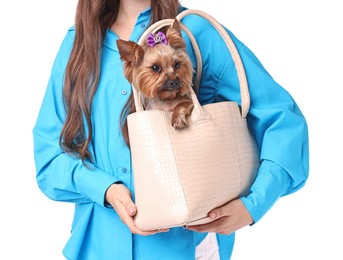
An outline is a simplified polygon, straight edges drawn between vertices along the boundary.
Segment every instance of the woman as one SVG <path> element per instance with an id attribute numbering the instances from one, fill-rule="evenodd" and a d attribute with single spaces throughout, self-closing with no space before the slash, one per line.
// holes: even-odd
<path id="1" fill-rule="evenodd" d="M 290 95 L 274 81 L 251 51 L 230 32 L 244 63 L 250 88 L 251 102 L 248 122 L 260 150 L 261 166 L 248 196 L 240 198 L 210 212 L 210 217 L 215 220 L 209 224 L 194 227 L 144 232 L 135 227 L 133 220 L 137 210 L 132 200 L 133 191 L 130 152 L 123 139 L 119 122 L 121 112 L 131 92 L 131 87 L 124 77 L 116 43 L 117 39 L 137 41 L 148 25 L 162 19 L 173 18 L 183 9 L 177 0 L 129 0 L 79 0 L 74 27 L 68 31 L 55 60 L 46 92 L 33 133 L 38 185 L 43 193 L 53 200 L 76 203 L 71 235 L 63 251 L 64 256 L 69 259 L 194 259 L 197 246 L 209 232 L 217 233 L 220 259 L 230 259 L 233 248 L 235 231 L 259 221 L 278 199 L 299 189 L 305 184 L 308 174 L 308 143 L 307 124 L 300 110 Z M 236 74 L 231 57 L 220 37 L 208 22 L 199 17 L 191 16 L 185 18 L 183 22 L 194 34 L 201 50 L 204 66 L 199 95 L 202 104 L 228 100 L 239 101 L 239 88 Z M 195 58 L 190 46 L 188 51 L 195 65 Z"/>

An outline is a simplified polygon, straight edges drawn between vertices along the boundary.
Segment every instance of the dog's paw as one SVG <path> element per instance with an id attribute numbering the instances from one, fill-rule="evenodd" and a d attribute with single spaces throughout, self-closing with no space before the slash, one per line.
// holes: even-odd
<path id="1" fill-rule="evenodd" d="M 176 130 L 180 130 L 186 127 L 187 125 L 187 120 L 185 115 L 184 114 L 181 114 L 177 115 L 172 115 L 172 117 L 171 121 L 172 125 Z"/>

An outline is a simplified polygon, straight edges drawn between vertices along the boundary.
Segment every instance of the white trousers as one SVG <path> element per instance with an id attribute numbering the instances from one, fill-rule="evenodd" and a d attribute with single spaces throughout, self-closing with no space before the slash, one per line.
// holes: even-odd
<path id="1" fill-rule="evenodd" d="M 208 233 L 208 234 L 203 240 L 196 248 L 196 260 L 220 260 L 220 258 L 218 249 L 218 245 L 215 233 Z"/>

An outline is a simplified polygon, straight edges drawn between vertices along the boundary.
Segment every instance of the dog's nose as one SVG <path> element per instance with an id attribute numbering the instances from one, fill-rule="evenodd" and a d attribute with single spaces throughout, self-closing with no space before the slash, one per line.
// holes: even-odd
<path id="1" fill-rule="evenodd" d="M 177 80 L 168 80 L 166 83 L 166 88 L 169 90 L 174 90 L 179 88 L 179 81 Z"/>

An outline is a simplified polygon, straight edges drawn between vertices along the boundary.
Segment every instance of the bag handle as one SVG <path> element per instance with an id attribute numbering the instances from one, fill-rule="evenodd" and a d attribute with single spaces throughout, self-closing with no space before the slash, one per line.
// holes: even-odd
<path id="1" fill-rule="evenodd" d="M 230 36 L 221 24 L 215 19 L 205 12 L 198 10 L 190 9 L 182 12 L 175 18 L 180 22 L 181 28 L 187 34 L 190 39 L 197 58 L 197 68 L 195 86 L 199 86 L 202 69 L 202 62 L 200 50 L 193 35 L 190 31 L 181 21 L 184 17 L 190 14 L 194 14 L 202 17 L 208 20 L 222 37 L 232 56 L 236 69 L 240 86 L 241 104 L 241 114 L 242 118 L 246 118 L 248 112 L 250 107 L 250 96 L 246 77 L 244 67 L 238 52 Z M 174 19 L 164 19 L 153 24 L 143 33 L 138 42 L 141 46 L 151 32 L 155 32 L 159 29 L 165 26 L 173 24 Z M 196 115 L 195 121 L 210 118 L 210 116 L 201 106 L 193 89 L 192 88 L 190 93 L 192 101 L 194 105 L 194 111 Z M 136 111 L 144 111 L 140 95 L 134 85 L 132 89 L 134 97 Z"/>

